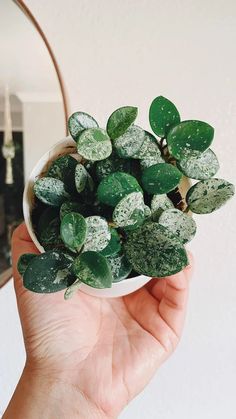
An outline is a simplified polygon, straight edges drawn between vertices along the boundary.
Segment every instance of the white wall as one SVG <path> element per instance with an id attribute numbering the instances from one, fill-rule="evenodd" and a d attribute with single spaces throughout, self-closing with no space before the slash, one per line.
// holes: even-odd
<path id="1" fill-rule="evenodd" d="M 151 99 L 160 93 L 167 96 L 178 105 L 183 118 L 195 118 L 206 120 L 216 128 L 214 148 L 221 162 L 221 169 L 219 175 L 236 183 L 234 154 L 236 150 L 236 76 L 235 44 L 236 40 L 236 2 L 232 0 L 89 0 L 58 0 L 56 8 L 54 1 L 26 0 L 27 4 L 36 15 L 51 43 L 60 65 L 67 86 L 71 110 L 81 109 L 90 112 L 103 124 L 111 111 L 123 104 L 134 104 L 140 108 L 139 124 L 148 127 L 147 112 Z M 155 378 L 140 396 L 135 399 L 121 415 L 121 419 L 223 419 L 235 419 L 236 335 L 235 321 L 236 309 L 236 291 L 235 272 L 236 200 L 234 199 L 224 208 L 210 216 L 196 216 L 198 234 L 190 247 L 195 256 L 196 264 L 195 274 L 192 283 L 187 322 L 182 341 L 176 353 L 158 372 Z M 0 319 L 8 318 L 11 328 L 2 323 L 0 332 L 1 340 L 0 386 L 5 386 L 1 407 L 6 405 L 20 372 L 24 359 L 20 330 L 12 287 L 10 283 L 0 294 Z"/>

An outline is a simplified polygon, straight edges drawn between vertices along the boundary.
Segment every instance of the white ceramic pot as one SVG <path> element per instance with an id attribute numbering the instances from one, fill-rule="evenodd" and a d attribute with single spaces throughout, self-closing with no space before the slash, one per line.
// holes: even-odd
<path id="1" fill-rule="evenodd" d="M 34 232 L 31 217 L 32 210 L 34 205 L 34 196 L 33 187 L 35 180 L 46 172 L 51 162 L 61 155 L 66 154 L 72 154 L 76 152 L 75 143 L 70 136 L 60 141 L 41 157 L 31 173 L 25 187 L 23 198 L 23 210 L 25 222 L 32 240 L 40 252 L 44 252 L 44 248 L 40 244 Z M 140 275 L 135 277 L 126 279 L 122 281 L 112 284 L 112 288 L 102 289 L 97 289 L 84 284 L 81 285 L 80 290 L 90 295 L 98 297 L 120 297 L 133 292 L 145 285 L 151 278 L 143 275 Z"/>

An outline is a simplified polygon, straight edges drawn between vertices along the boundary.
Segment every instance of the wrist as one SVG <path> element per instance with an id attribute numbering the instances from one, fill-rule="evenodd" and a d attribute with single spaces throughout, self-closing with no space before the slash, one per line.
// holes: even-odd
<path id="1" fill-rule="evenodd" d="M 32 419 L 41 419 L 42 417 L 45 419 L 62 419 L 66 418 L 75 419 L 109 419 L 107 415 L 103 412 L 76 387 L 65 381 L 59 377 L 55 377 L 51 374 L 41 370 L 37 371 L 26 364 L 21 377 L 13 396 L 5 413 L 3 419 Z"/>

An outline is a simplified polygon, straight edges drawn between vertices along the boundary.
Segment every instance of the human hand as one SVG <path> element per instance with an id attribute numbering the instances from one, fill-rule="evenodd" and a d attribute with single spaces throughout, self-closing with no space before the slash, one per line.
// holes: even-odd
<path id="1" fill-rule="evenodd" d="M 132 398 L 136 396 L 146 385 L 159 367 L 173 352 L 180 339 L 186 311 L 190 276 L 192 271 L 191 264 L 178 274 L 162 279 L 153 279 L 144 287 L 133 293 L 122 298 L 108 299 L 93 297 L 79 291 L 68 302 L 63 299 L 63 291 L 52 294 L 35 294 L 24 288 L 21 277 L 17 271 L 17 261 L 22 253 L 38 253 L 28 234 L 26 227 L 24 223 L 15 230 L 12 243 L 15 289 L 26 349 L 26 365 L 24 373 L 32 389 L 38 387 L 34 384 L 38 379 L 41 395 L 44 391 L 49 395 L 48 387 L 52 390 L 53 396 L 65 406 L 73 404 L 78 416 L 63 413 L 67 417 L 104 418 L 115 418 Z M 64 417 L 58 415 L 50 415 L 44 418 Z M 37 415 L 28 417 L 36 419 Z M 28 418 L 24 412 L 24 419 Z"/>

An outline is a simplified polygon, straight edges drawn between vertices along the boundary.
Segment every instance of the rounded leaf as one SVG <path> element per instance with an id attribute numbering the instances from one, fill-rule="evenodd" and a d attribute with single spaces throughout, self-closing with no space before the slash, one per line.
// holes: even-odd
<path id="1" fill-rule="evenodd" d="M 68 193 L 76 193 L 75 184 L 75 169 L 77 164 L 77 160 L 70 155 L 65 155 L 56 159 L 51 165 L 48 171 L 46 176 L 49 177 L 55 178 L 60 180 L 64 183 L 65 189 Z"/>
<path id="2" fill-rule="evenodd" d="M 121 199 L 125 196 L 132 192 L 137 192 L 142 191 L 140 186 L 135 177 L 129 174 L 121 172 L 115 172 L 110 175 L 106 176 L 100 183 L 97 190 L 97 194 L 98 200 L 104 204 L 112 206 L 116 206 Z"/>
<path id="3" fill-rule="evenodd" d="M 38 255 L 31 260 L 23 276 L 23 283 L 26 288 L 34 292 L 39 293 L 51 293 L 59 291 L 64 289 L 68 287 L 75 280 L 74 276 L 71 272 L 73 260 L 74 259 L 62 251 L 58 250 L 52 250 L 45 253 Z"/>
<path id="4" fill-rule="evenodd" d="M 162 225 L 179 238 L 181 242 L 185 244 L 192 240 L 195 235 L 196 231 L 196 224 L 193 218 L 189 215 L 185 214 L 181 211 L 177 209 L 167 209 L 160 215 L 159 222 Z"/>
<path id="5" fill-rule="evenodd" d="M 37 257 L 37 254 L 27 253 L 22 255 L 21 255 L 19 259 L 18 258 L 17 269 L 18 271 L 21 276 L 23 276 L 30 262 L 33 258 Z"/>
<path id="6" fill-rule="evenodd" d="M 136 154 L 142 145 L 145 137 L 145 131 L 141 128 L 135 125 L 132 125 L 123 135 L 115 139 L 113 142 L 114 147 L 118 156 L 122 158 L 129 158 Z"/>
<path id="7" fill-rule="evenodd" d="M 159 96 L 155 98 L 151 104 L 149 112 L 149 119 L 151 127 L 154 133 L 161 137 L 166 137 L 166 136 L 172 127 L 180 122 L 180 116 L 178 111 L 174 104 L 163 96 Z"/>
<path id="8" fill-rule="evenodd" d="M 145 159 L 150 159 L 150 158 L 158 160 L 161 158 L 161 152 L 158 146 L 156 139 L 153 135 L 146 131 L 145 130 L 144 140 L 141 146 L 137 152 L 131 157 L 133 158 L 142 160 Z"/>
<path id="9" fill-rule="evenodd" d="M 188 263 L 188 258 L 184 246 L 178 238 L 161 225 L 154 222 L 147 222 L 137 229 L 131 232 L 128 236 L 127 241 L 125 244 L 125 253 L 133 268 L 138 273 L 152 277 L 164 277 L 175 274 L 183 269 Z"/>
<path id="10" fill-rule="evenodd" d="M 187 204 L 192 212 L 199 214 L 207 214 L 212 212 L 218 209 L 226 203 L 234 194 L 235 190 L 234 185 L 223 179 L 211 178 L 213 179 L 204 180 L 197 183 L 191 187 L 187 193 L 186 198 Z"/>
<path id="11" fill-rule="evenodd" d="M 105 248 L 108 244 L 111 239 L 111 234 L 107 221 L 103 218 L 99 216 L 95 215 L 96 216 L 91 216 L 86 218 L 87 231 L 84 246 L 84 251 L 95 251 L 99 252 Z"/>
<path id="12" fill-rule="evenodd" d="M 60 210 L 60 219 L 62 220 L 65 215 L 69 213 L 74 212 L 79 213 L 84 216 L 88 216 L 88 209 L 85 204 L 77 202 L 69 201 L 62 203 Z"/>
<path id="13" fill-rule="evenodd" d="M 116 225 L 122 228 L 131 229 L 136 228 L 144 222 L 145 217 L 145 213 L 143 196 L 141 192 L 133 192 L 123 198 L 117 205 L 114 210 L 113 215 L 113 220 Z"/>
<path id="14" fill-rule="evenodd" d="M 103 179 L 107 176 L 113 173 L 118 172 L 126 172 L 130 173 L 132 169 L 131 161 L 126 159 L 122 159 L 117 156 L 113 153 L 106 159 L 97 162 L 96 169 L 96 175 L 99 181 Z"/>
<path id="15" fill-rule="evenodd" d="M 116 229 L 110 227 L 109 229 L 111 234 L 111 238 L 108 244 L 104 249 L 100 251 L 101 254 L 105 256 L 112 256 L 118 253 L 121 249 L 121 244 L 120 237 L 116 230 Z"/>
<path id="16" fill-rule="evenodd" d="M 151 202 L 151 206 L 152 220 L 157 222 L 158 221 L 160 216 L 165 210 L 174 208 L 174 206 L 172 202 L 167 196 L 166 194 L 161 194 L 163 195 L 154 195 Z"/>
<path id="17" fill-rule="evenodd" d="M 66 192 L 64 183 L 61 180 L 53 178 L 47 177 L 42 177 L 44 178 L 37 179 L 34 185 L 34 192 L 38 199 L 44 203 L 49 205 L 52 206 L 60 206 L 62 203 L 70 198 L 70 195 Z"/>
<path id="18" fill-rule="evenodd" d="M 115 139 L 124 134 L 126 131 L 132 124 L 135 120 L 137 116 L 138 110 L 136 107 L 129 106 L 125 106 L 118 109 L 113 112 L 109 118 L 107 124 L 107 131 L 110 138 L 114 140 Z"/>
<path id="19" fill-rule="evenodd" d="M 61 237 L 64 243 L 70 250 L 78 252 L 81 248 L 85 241 L 87 229 L 85 218 L 80 214 L 76 212 L 71 212 L 64 216 L 62 220 L 60 229 Z"/>
<path id="20" fill-rule="evenodd" d="M 90 128 L 92 129 L 87 129 L 82 132 L 77 141 L 77 150 L 80 155 L 86 159 L 93 161 L 97 161 L 102 160 L 108 157 L 112 153 L 112 148 L 111 141 L 106 132 L 106 131 L 100 128 Z"/>
<path id="21" fill-rule="evenodd" d="M 195 158 L 190 156 L 183 159 L 177 162 L 177 166 L 182 173 L 186 176 L 193 179 L 202 180 L 208 179 L 212 177 L 216 174 L 219 169 L 219 163 L 217 158 L 214 152 L 210 149 L 209 149 Z"/>
<path id="22" fill-rule="evenodd" d="M 94 187 L 93 179 L 82 164 L 78 163 L 75 170 L 75 183 L 77 192 L 80 193 L 87 187 L 90 191 L 93 191 Z"/>
<path id="23" fill-rule="evenodd" d="M 174 166 L 170 164 L 166 163 L 159 163 L 144 169 L 142 176 L 142 184 L 146 192 L 150 194 L 160 194 L 167 193 L 174 189 L 179 183 L 183 174 Z"/>
<path id="24" fill-rule="evenodd" d="M 122 255 L 118 255 L 107 257 L 111 270 L 113 278 L 113 283 L 115 283 L 125 279 L 128 277 L 132 270 L 132 266 L 123 253 Z"/>
<path id="25" fill-rule="evenodd" d="M 103 255 L 94 251 L 88 251 L 83 253 L 75 259 L 73 265 L 73 269 L 74 273 L 80 281 L 94 288 L 100 288 L 98 289 L 106 288 L 110 288 L 112 285 L 112 276 L 111 269 L 107 260 Z"/>
<path id="26" fill-rule="evenodd" d="M 172 128 L 168 134 L 167 139 L 167 143 L 170 154 L 179 160 L 186 158 L 190 156 L 197 156 L 201 153 L 208 149 L 212 142 L 214 135 L 214 129 L 208 124 L 204 122 L 195 120 L 191 120 L 187 121 L 184 121 L 177 125 Z"/>
<path id="27" fill-rule="evenodd" d="M 85 129 L 96 128 L 98 127 L 98 125 L 94 118 L 88 114 L 83 112 L 75 112 L 69 117 L 68 124 L 68 128 L 71 135 L 74 140 L 77 140 L 78 137 Z"/>

